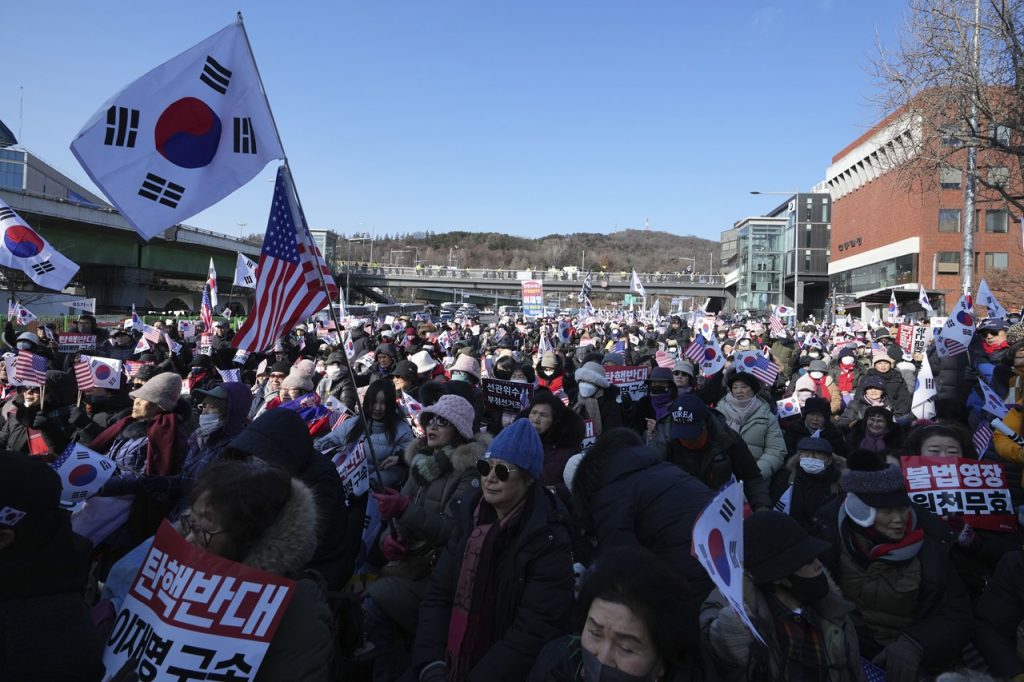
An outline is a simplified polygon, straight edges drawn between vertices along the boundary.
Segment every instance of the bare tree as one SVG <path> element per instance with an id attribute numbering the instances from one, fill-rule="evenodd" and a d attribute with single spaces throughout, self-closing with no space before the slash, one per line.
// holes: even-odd
<path id="1" fill-rule="evenodd" d="M 903 153 L 895 168 L 908 183 L 934 185 L 943 169 L 962 172 L 967 168 L 964 148 L 972 146 L 978 149 L 978 171 L 975 179 L 988 201 L 1000 200 L 1024 213 L 1024 103 L 1024 46 L 1020 32 L 1024 25 L 1024 0 L 980 0 L 979 42 L 980 68 L 975 68 L 973 45 L 975 0 L 909 0 L 906 24 L 896 46 L 890 50 L 880 43 L 872 68 L 879 87 L 877 100 L 883 112 L 905 117 L 914 132 L 903 139 Z M 972 104 L 976 106 L 977 118 L 972 117 Z"/>

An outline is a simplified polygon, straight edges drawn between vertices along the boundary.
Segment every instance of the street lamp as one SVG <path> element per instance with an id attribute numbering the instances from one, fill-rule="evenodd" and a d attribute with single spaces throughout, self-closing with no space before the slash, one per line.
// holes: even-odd
<path id="1" fill-rule="evenodd" d="M 793 262 L 794 294 L 793 298 L 796 321 L 800 321 L 800 293 L 799 270 L 799 246 L 800 208 L 799 204 L 800 200 L 800 191 L 798 186 L 795 192 L 779 192 L 751 191 L 750 194 L 755 195 L 772 195 L 793 196 L 794 215 L 793 252 Z M 783 266 L 783 287 L 786 274 L 786 259 L 784 259 Z"/>
<path id="2" fill-rule="evenodd" d="M 460 248 L 457 244 L 456 246 L 450 247 L 449 251 L 448 266 L 451 270 L 453 261 L 453 255 L 454 251 L 456 251 Z"/>

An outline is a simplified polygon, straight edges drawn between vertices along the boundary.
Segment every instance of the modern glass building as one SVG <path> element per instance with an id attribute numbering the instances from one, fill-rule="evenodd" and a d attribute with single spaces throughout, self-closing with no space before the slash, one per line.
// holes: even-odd
<path id="1" fill-rule="evenodd" d="M 787 224 L 786 218 L 750 217 L 736 223 L 733 229 L 736 235 L 736 311 L 770 312 L 773 305 L 783 304 L 783 278 L 784 234 Z"/>

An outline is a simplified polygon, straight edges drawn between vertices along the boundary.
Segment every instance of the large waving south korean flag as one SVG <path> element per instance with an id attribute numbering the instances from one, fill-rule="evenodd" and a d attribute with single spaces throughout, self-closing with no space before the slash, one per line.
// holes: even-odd
<path id="1" fill-rule="evenodd" d="M 271 161 L 284 156 L 241 22 L 234 23 L 146 74 L 106 101 L 84 126 L 70 146 L 87 173 L 138 232 L 147 239 L 213 205 L 249 181 Z"/>
<path id="2" fill-rule="evenodd" d="M 36 232 L 8 205 L 0 198 L 0 259 L 0 265 L 21 270 L 39 286 L 59 291 L 63 290 L 71 279 L 79 270 L 79 266 L 54 249 Z"/>

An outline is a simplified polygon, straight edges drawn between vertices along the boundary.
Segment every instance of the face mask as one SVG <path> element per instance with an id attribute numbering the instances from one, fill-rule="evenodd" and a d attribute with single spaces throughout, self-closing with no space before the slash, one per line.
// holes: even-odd
<path id="1" fill-rule="evenodd" d="M 331 380 L 335 380 L 339 378 L 342 374 L 342 368 L 339 366 L 332 366 L 327 368 L 325 374 L 327 378 Z"/>
<path id="2" fill-rule="evenodd" d="M 584 679 L 588 682 L 649 682 L 655 680 L 651 675 L 641 677 L 630 674 L 613 667 L 602 664 L 598 658 L 581 646 L 582 661 L 584 673 Z"/>
<path id="3" fill-rule="evenodd" d="M 851 356 L 845 356 L 841 359 L 841 363 L 845 365 L 853 365 L 855 362 L 855 358 Z"/>
<path id="4" fill-rule="evenodd" d="M 471 377 L 468 373 L 460 371 L 455 371 L 457 372 L 452 372 L 451 377 L 452 380 L 455 381 L 471 382 Z"/>
<path id="5" fill-rule="evenodd" d="M 810 457 L 803 457 L 799 459 L 799 465 L 802 470 L 807 473 L 813 475 L 819 474 L 823 472 L 827 466 L 825 461 Z"/>
<path id="6" fill-rule="evenodd" d="M 811 373 L 810 371 L 810 376 L 814 379 L 821 379 L 824 375 L 824 373 L 819 371 L 812 371 Z"/>
<path id="7" fill-rule="evenodd" d="M 823 572 L 816 576 L 811 578 L 800 577 L 793 575 L 789 576 L 788 580 L 791 585 L 786 589 L 802 604 L 813 604 L 826 596 L 829 591 L 829 587 L 827 576 Z"/>
<path id="8" fill-rule="evenodd" d="M 33 343 L 26 341 L 17 342 L 16 347 L 20 350 L 29 350 L 33 348 Z"/>
<path id="9" fill-rule="evenodd" d="M 200 414 L 199 419 L 199 431 L 201 435 L 208 436 L 219 427 L 220 427 L 223 422 L 221 415 L 215 414 Z"/>
<path id="10" fill-rule="evenodd" d="M 579 383 L 579 392 L 581 396 L 585 398 L 589 398 L 595 395 L 598 389 L 596 385 L 588 383 Z"/>

